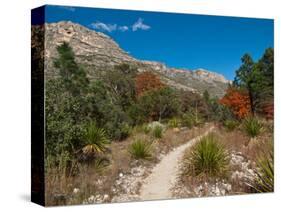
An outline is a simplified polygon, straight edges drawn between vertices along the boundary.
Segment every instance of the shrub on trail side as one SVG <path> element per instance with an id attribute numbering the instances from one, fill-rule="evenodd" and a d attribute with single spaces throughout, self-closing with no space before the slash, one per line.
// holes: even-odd
<path id="1" fill-rule="evenodd" d="M 163 128 L 160 126 L 154 126 L 156 127 L 152 130 L 154 131 L 152 132 L 154 137 L 157 138 L 162 138 L 163 134 Z"/>
<path id="2" fill-rule="evenodd" d="M 223 124 L 224 126 L 228 131 L 232 131 L 239 126 L 239 123 L 237 121 L 233 120 L 226 120 L 226 122 L 225 120 Z"/>
<path id="3" fill-rule="evenodd" d="M 247 183 L 254 191 L 260 193 L 269 192 L 273 192 L 274 190 L 274 161 L 273 146 L 268 154 L 265 154 L 258 160 L 256 169 L 255 170 L 256 177 L 254 179 Z"/>
<path id="4" fill-rule="evenodd" d="M 147 159 L 145 160 L 151 159 L 152 156 L 151 151 L 151 144 L 146 141 L 139 139 L 135 141 L 130 145 L 129 150 L 128 150 L 132 157 L 136 159 Z"/>
<path id="5" fill-rule="evenodd" d="M 189 176 L 201 176 L 216 177 L 220 177 L 224 176 L 227 172 L 229 167 L 229 157 L 227 152 L 224 147 L 220 144 L 214 134 L 209 134 L 201 139 L 192 149 L 185 157 L 185 174 Z"/>
<path id="6" fill-rule="evenodd" d="M 244 119 L 243 123 L 243 127 L 248 136 L 251 136 L 249 137 L 253 138 L 259 135 L 263 130 L 263 126 L 261 122 L 255 117 L 249 117 L 245 119 Z"/>

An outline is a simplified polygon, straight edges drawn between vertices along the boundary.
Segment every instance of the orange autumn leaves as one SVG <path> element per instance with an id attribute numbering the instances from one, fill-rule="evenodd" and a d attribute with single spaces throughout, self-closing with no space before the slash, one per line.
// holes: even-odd
<path id="1" fill-rule="evenodd" d="M 222 99 L 219 100 L 219 103 L 229 108 L 230 108 L 233 113 L 237 118 L 242 119 L 246 117 L 250 114 L 250 101 L 248 92 L 245 90 L 234 87 L 229 87 L 225 95 Z M 151 72 L 143 72 L 136 76 L 135 80 L 136 92 L 136 93 L 138 97 L 142 96 L 147 92 L 160 89 L 165 87 L 165 84 L 161 82 L 160 78 L 156 75 Z"/>
<path id="2" fill-rule="evenodd" d="M 161 82 L 161 81 L 158 76 L 150 72 L 144 72 L 137 75 L 137 77 L 135 79 L 136 92 L 137 96 L 142 96 L 145 92 L 153 90 L 157 90 L 162 88 L 165 87 L 165 84 Z"/>
<path id="3" fill-rule="evenodd" d="M 247 91 L 232 87 L 229 87 L 224 97 L 218 101 L 221 103 L 221 104 L 226 106 L 229 107 L 236 116 L 241 119 L 244 118 L 250 114 L 250 101 L 249 96 Z"/>

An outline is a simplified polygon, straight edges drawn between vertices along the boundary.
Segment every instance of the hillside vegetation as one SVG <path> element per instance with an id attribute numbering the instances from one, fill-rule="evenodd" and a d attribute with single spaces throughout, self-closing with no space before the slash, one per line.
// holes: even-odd
<path id="1" fill-rule="evenodd" d="M 206 90 L 201 94 L 182 89 L 178 89 L 165 83 L 159 75 L 150 70 L 139 71 L 136 66 L 124 63 L 95 70 L 96 74 L 95 78 L 90 78 L 83 64 L 77 62 L 76 57 L 70 44 L 65 42 L 56 47 L 57 55 L 53 62 L 53 66 L 59 76 L 48 79 L 45 84 L 46 90 L 45 106 L 46 110 L 46 196 L 48 205 L 120 201 L 116 197 L 126 192 L 128 188 L 136 197 L 140 184 L 121 187 L 123 181 L 118 184 L 119 180 L 124 179 L 124 174 L 139 170 L 145 170 L 142 176 L 146 176 L 148 170 L 152 167 L 168 152 L 192 138 L 205 132 L 211 123 L 215 123 L 217 132 L 201 139 L 198 144 L 188 151 L 182 161 L 181 186 L 181 192 L 175 192 L 176 197 L 211 195 L 206 190 L 197 192 L 198 188 L 203 182 L 210 183 L 219 179 L 232 183 L 233 193 L 273 191 L 273 155 L 270 147 L 260 150 L 260 146 L 269 146 L 273 139 L 273 49 L 267 49 L 259 61 L 254 62 L 249 55 L 242 56 L 242 66 L 237 70 L 234 82 L 227 90 L 222 98 L 214 97 Z M 235 171 L 232 155 L 236 156 L 240 154 L 256 166 L 251 164 L 254 175 L 245 181 L 240 177 L 236 183 L 231 177 Z M 194 190 L 192 195 L 183 194 L 185 189 Z"/>

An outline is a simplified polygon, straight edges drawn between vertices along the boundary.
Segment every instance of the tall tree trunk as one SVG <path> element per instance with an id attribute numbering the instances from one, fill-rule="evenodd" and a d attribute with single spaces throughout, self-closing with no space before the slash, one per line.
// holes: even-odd
<path id="1" fill-rule="evenodd" d="M 250 86 L 248 86 L 249 95 L 250 105 L 251 110 L 251 114 L 254 115 L 255 113 L 254 103 L 253 92 Z"/>

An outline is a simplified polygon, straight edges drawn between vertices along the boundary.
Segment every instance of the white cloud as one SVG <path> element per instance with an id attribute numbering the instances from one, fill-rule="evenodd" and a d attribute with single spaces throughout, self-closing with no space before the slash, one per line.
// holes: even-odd
<path id="1" fill-rule="evenodd" d="M 132 31 L 136 31 L 140 29 L 141 30 L 149 30 L 151 27 L 150 26 L 143 23 L 143 19 L 141 18 L 140 18 L 136 21 L 138 22 L 135 22 L 132 26 Z"/>
<path id="2" fill-rule="evenodd" d="M 139 18 L 133 25 L 129 26 L 124 25 L 110 24 L 97 21 L 90 24 L 89 27 L 93 28 L 91 29 L 99 30 L 111 33 L 112 32 L 117 30 L 123 32 L 129 31 L 131 29 L 132 31 L 143 30 L 148 30 L 152 27 L 148 26 L 150 25 L 144 24 L 143 18 Z"/>
<path id="3" fill-rule="evenodd" d="M 100 22 L 95 22 L 91 24 L 90 23 L 90 27 L 92 27 L 94 29 L 105 31 L 110 32 L 115 31 L 117 28 L 117 24 L 107 24 Z"/>
<path id="4" fill-rule="evenodd" d="M 119 30 L 123 32 L 125 32 L 125 31 L 129 30 L 128 26 L 119 26 L 118 29 Z"/>

